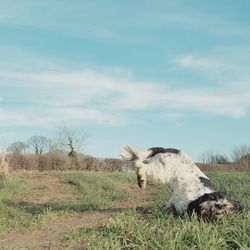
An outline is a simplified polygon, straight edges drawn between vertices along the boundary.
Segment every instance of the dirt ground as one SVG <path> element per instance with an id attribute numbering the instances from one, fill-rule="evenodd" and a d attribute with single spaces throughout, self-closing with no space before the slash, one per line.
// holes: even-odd
<path id="1" fill-rule="evenodd" d="M 102 209 L 95 212 L 85 212 L 68 215 L 63 215 L 54 219 L 47 224 L 37 229 L 13 232 L 8 233 L 0 238 L 0 249 L 6 249 L 66 249 L 64 240 L 67 235 L 73 231 L 79 229 L 91 229 L 96 227 L 107 221 L 110 218 L 123 211 L 138 207 L 147 207 L 152 201 L 152 191 L 144 190 L 146 191 L 141 191 L 136 186 L 132 186 L 127 183 L 122 183 L 122 188 L 132 194 L 130 199 L 122 202 L 115 202 L 112 204 L 112 208 Z M 31 175 L 28 177 L 28 181 L 34 191 L 34 197 L 29 197 L 30 201 L 38 205 L 43 205 L 50 201 L 58 201 L 67 199 L 72 201 L 80 198 L 79 195 L 69 192 L 64 191 L 69 190 L 70 186 L 61 182 L 59 177 L 55 175 L 37 175 Z M 68 247 L 67 249 L 84 249 L 83 245 Z"/>

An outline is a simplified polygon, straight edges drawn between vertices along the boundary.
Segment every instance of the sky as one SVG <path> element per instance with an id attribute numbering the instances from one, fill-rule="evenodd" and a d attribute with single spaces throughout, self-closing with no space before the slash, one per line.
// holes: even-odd
<path id="1" fill-rule="evenodd" d="M 56 137 L 59 125 L 64 124 L 70 129 L 79 131 L 88 137 L 82 149 L 84 153 L 99 157 L 119 157 L 121 145 L 129 144 L 139 149 L 145 149 L 155 146 L 179 148 L 184 151 L 197 161 L 202 153 L 208 151 L 229 154 L 234 147 L 244 144 L 250 145 L 250 14 L 250 0 L 211 0 L 207 1 L 193 0 L 142 0 L 138 1 L 106 0 L 45 0 L 41 1 L 25 0 L 0 0 L 0 144 L 8 145 L 16 141 L 27 141 L 32 135 L 41 135 L 50 138 Z"/>

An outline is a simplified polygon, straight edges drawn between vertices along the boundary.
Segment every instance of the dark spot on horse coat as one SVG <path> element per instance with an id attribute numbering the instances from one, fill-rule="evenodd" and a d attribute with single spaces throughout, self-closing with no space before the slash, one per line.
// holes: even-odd
<path id="1" fill-rule="evenodd" d="M 152 152 L 151 153 L 148 157 L 149 159 L 149 157 L 153 157 L 158 154 L 161 153 L 166 153 L 179 154 L 181 151 L 177 149 L 169 148 L 156 147 L 152 147 L 152 148 L 147 149 Z"/>
<path id="2" fill-rule="evenodd" d="M 203 177 L 199 177 L 200 182 L 206 187 L 211 189 L 214 190 L 214 186 L 213 185 L 209 179 Z"/>
<path id="3" fill-rule="evenodd" d="M 137 179 L 138 185 L 141 189 L 142 188 L 145 181 L 142 177 L 141 175 L 137 175 Z"/>

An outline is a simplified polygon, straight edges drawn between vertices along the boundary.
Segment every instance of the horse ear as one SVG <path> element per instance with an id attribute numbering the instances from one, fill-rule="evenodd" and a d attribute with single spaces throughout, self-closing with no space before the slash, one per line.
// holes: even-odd
<path id="1" fill-rule="evenodd" d="M 121 156 L 123 160 L 130 161 L 134 161 L 138 159 L 139 157 L 138 158 L 138 153 L 130 146 L 128 145 L 126 145 L 122 147 L 121 150 Z"/>
<path id="2" fill-rule="evenodd" d="M 152 154 L 152 150 L 150 149 L 147 150 L 142 153 L 142 157 L 146 160 L 144 160 L 145 164 L 149 164 L 149 158 L 150 158 Z"/>

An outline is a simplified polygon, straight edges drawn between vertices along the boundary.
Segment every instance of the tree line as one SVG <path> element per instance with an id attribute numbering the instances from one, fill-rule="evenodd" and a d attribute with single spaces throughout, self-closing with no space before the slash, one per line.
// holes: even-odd
<path id="1" fill-rule="evenodd" d="M 88 136 L 84 133 L 69 128 L 65 125 L 64 125 L 57 128 L 57 136 L 53 139 L 40 135 L 36 135 L 29 138 L 26 142 L 20 141 L 13 142 L 8 148 L 8 163 L 10 171 L 19 169 L 26 170 L 37 170 L 41 171 L 58 170 L 74 170 L 97 171 L 122 171 L 122 163 L 120 159 L 104 158 L 97 158 L 89 155 L 83 154 L 81 149 L 86 143 Z M 0 169 L 0 177 L 1 175 L 1 167 Z"/>
<path id="2" fill-rule="evenodd" d="M 18 154 L 22 155 L 26 154 L 27 150 L 32 151 L 36 155 L 41 155 L 45 153 L 58 151 L 66 153 L 68 156 L 73 157 L 77 155 L 83 145 L 86 141 L 87 135 L 83 134 L 76 130 L 71 129 L 65 126 L 61 126 L 57 128 L 58 132 L 58 136 L 53 139 L 40 135 L 35 135 L 29 138 L 26 142 L 20 141 L 13 142 L 8 148 L 8 151 L 12 154 Z"/>
<path id="3" fill-rule="evenodd" d="M 57 136 L 53 139 L 40 135 L 31 136 L 26 142 L 20 141 L 15 141 L 7 148 L 9 154 L 11 169 L 33 169 L 33 168 L 42 170 L 57 169 L 66 169 L 83 168 L 89 170 L 105 169 L 120 170 L 121 168 L 121 163 L 116 159 L 101 160 L 91 156 L 87 156 L 81 153 L 82 146 L 85 145 L 89 135 L 67 127 L 64 123 L 64 125 L 57 127 Z M 232 151 L 229 155 L 220 153 L 216 153 L 209 151 L 201 153 L 199 158 L 199 162 L 205 164 L 218 164 L 231 166 L 233 168 L 239 170 L 250 170 L 250 146 L 244 145 L 239 145 L 241 146 L 234 147 Z"/>
<path id="4" fill-rule="evenodd" d="M 215 153 L 210 151 L 204 152 L 200 155 L 199 160 L 201 163 L 208 164 L 230 164 L 234 166 L 235 168 L 239 168 L 247 170 L 250 170 L 250 146 L 246 145 L 241 145 L 234 147 L 230 154 L 229 155 L 220 153 Z"/>

